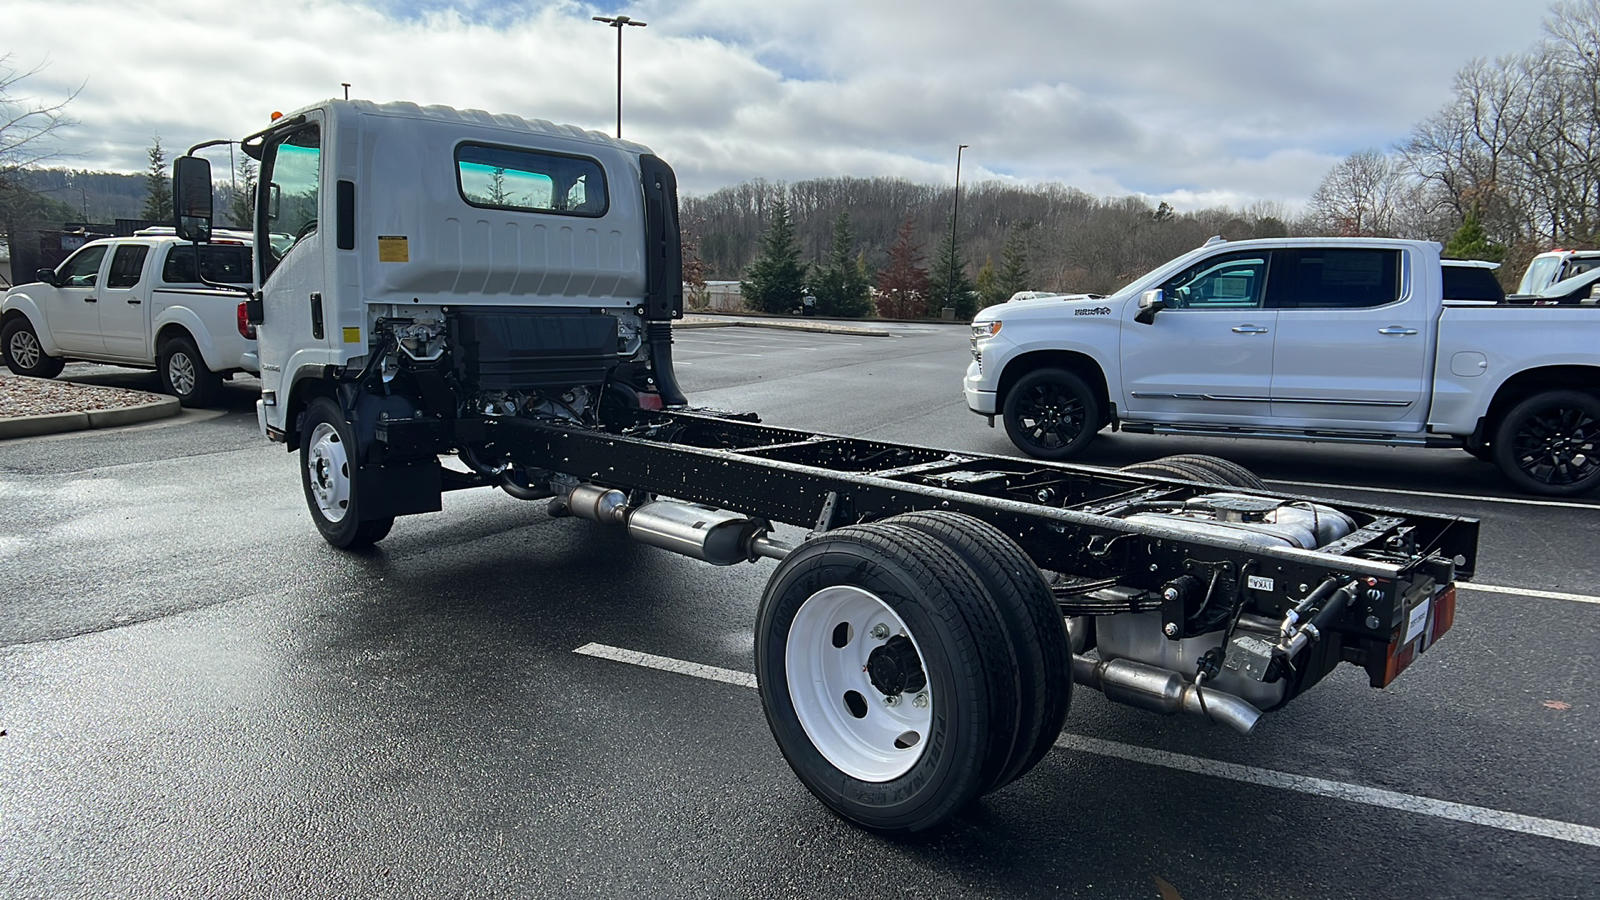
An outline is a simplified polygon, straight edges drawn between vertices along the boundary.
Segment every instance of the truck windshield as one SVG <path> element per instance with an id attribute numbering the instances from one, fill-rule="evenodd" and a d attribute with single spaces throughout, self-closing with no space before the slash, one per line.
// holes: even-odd
<path id="1" fill-rule="evenodd" d="M 1562 262 L 1558 256 L 1536 257 L 1529 265 L 1518 288 L 1517 293 L 1522 294 L 1536 293 L 1552 283 L 1556 272 Z"/>
<path id="2" fill-rule="evenodd" d="M 269 146 L 263 156 L 264 206 L 264 230 L 268 237 L 260 240 L 263 283 L 283 258 L 298 244 L 317 231 L 320 164 L 320 130 L 315 124 L 290 133 Z M 271 235 L 287 235 L 293 238 L 287 245 L 271 240 Z"/>

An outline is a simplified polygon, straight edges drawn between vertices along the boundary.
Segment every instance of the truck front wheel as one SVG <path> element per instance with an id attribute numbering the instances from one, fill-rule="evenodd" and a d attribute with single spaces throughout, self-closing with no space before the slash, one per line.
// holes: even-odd
<path id="1" fill-rule="evenodd" d="M 14 374 L 40 378 L 53 378 L 64 369 L 64 361 L 45 354 L 37 335 L 29 321 L 20 315 L 0 329 L 0 348 L 3 352 L 4 363 Z"/>
<path id="2" fill-rule="evenodd" d="M 1545 496 L 1572 496 L 1600 486 L 1600 398 L 1582 391 L 1558 390 L 1534 395 L 1516 404 L 1499 423 L 1489 448 L 1497 465 L 1509 480 L 1524 491 Z"/>
<path id="3" fill-rule="evenodd" d="M 1003 414 L 1007 435 L 1019 449 L 1032 457 L 1049 460 L 1063 460 L 1078 455 L 1093 439 L 1103 424 L 1103 414 L 1095 394 L 1077 375 L 1062 369 L 1044 368 L 1026 374 L 1010 389 L 1004 402 Z"/>
<path id="4" fill-rule="evenodd" d="M 362 520 L 361 505 L 355 474 L 360 461 L 353 432 L 337 404 L 326 398 L 316 398 L 307 408 L 301 452 L 301 471 L 304 490 L 310 513 L 324 539 L 333 546 L 342 549 L 358 549 L 370 546 L 387 535 L 393 524 L 393 517 Z"/>

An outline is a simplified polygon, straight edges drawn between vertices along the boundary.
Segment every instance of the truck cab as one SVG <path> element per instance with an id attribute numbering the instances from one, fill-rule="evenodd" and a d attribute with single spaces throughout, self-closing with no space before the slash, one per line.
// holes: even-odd
<path id="1" fill-rule="evenodd" d="M 282 116 L 242 145 L 261 165 L 254 226 L 256 298 L 247 304 L 249 322 L 258 327 L 262 390 L 257 417 L 264 435 L 305 457 L 307 496 L 325 536 L 340 547 L 378 539 L 397 515 L 437 510 L 446 479 L 436 457 L 457 453 L 475 475 L 527 495 L 544 479 L 500 457 L 478 428 L 483 416 L 524 416 L 592 423 L 608 403 L 630 407 L 683 405 L 670 364 L 670 321 L 683 313 L 674 173 L 643 146 L 540 120 L 403 103 L 328 100 Z M 196 179 L 174 178 L 181 223 L 209 222 L 209 172 Z M 179 168 L 204 162 L 191 155 Z"/>

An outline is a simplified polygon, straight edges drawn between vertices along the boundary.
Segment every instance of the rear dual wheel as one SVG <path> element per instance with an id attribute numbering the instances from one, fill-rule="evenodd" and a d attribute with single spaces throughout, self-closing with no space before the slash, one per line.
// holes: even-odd
<path id="1" fill-rule="evenodd" d="M 887 833 L 915 833 L 942 824 L 982 794 L 1021 775 L 1049 750 L 1062 724 L 1070 689 L 1069 657 L 1059 617 L 1038 573 L 1009 539 L 970 518 L 945 514 L 915 514 L 879 523 L 841 528 L 810 540 L 780 563 L 763 596 L 757 628 L 756 665 L 762 701 L 773 736 L 798 777 L 830 810 L 866 828 Z M 1009 545 L 1009 551 L 992 542 L 996 534 Z"/>
<path id="2" fill-rule="evenodd" d="M 1177 478 L 1209 484 L 1256 491 L 1266 491 L 1266 485 L 1249 469 L 1225 459 L 1199 454 L 1182 454 L 1122 467 L 1119 471 L 1148 476 Z"/>

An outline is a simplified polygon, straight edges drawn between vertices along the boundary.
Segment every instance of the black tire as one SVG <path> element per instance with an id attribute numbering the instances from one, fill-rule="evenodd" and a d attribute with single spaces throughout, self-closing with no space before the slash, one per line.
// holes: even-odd
<path id="1" fill-rule="evenodd" d="M 755 664 L 764 711 L 778 746 L 802 783 L 834 813 L 865 828 L 887 834 L 910 834 L 941 826 L 979 796 L 1006 763 L 1016 733 L 1018 706 L 1008 639 L 980 579 L 952 548 L 920 531 L 903 526 L 879 523 L 836 529 L 808 541 L 780 562 L 762 597 L 756 629 Z M 884 691 L 877 660 L 903 635 L 897 653 L 911 646 L 911 660 L 889 668 L 921 675 L 924 681 Z M 852 741 L 857 727 L 884 736 L 863 752 Z M 891 759 L 881 760 L 872 754 L 889 749 L 887 734 L 898 733 Z M 925 719 L 901 734 L 898 714 Z"/>
<path id="2" fill-rule="evenodd" d="M 1207 474 L 1191 468 L 1181 463 L 1171 463 L 1164 460 L 1155 460 L 1119 467 L 1118 472 L 1162 478 L 1171 478 L 1208 483 L 1210 478 Z"/>
<path id="3" fill-rule="evenodd" d="M 1600 487 L 1600 397 L 1578 390 L 1557 390 L 1534 395 L 1513 406 L 1497 425 L 1490 448 L 1495 463 L 1512 483 L 1525 492 L 1546 496 L 1573 496 Z"/>
<path id="4" fill-rule="evenodd" d="M 1178 465 L 1206 475 L 1202 480 L 1216 484 L 1248 490 L 1261 491 L 1267 490 L 1265 483 L 1250 470 L 1232 461 L 1207 455 L 1193 454 L 1183 454 L 1163 458 L 1155 462 Z"/>
<path id="5" fill-rule="evenodd" d="M 919 511 L 889 518 L 886 523 L 903 525 L 933 536 L 957 552 L 979 576 L 995 605 L 1010 642 L 1021 710 L 1016 737 L 1007 760 L 985 792 L 1001 788 L 1027 773 L 1048 753 L 1060 733 L 1069 710 L 1072 689 L 1071 654 L 1063 618 L 1051 590 L 1035 564 L 1009 536 L 991 524 L 964 514 L 942 511 Z"/>
<path id="6" fill-rule="evenodd" d="M 393 517 L 363 519 L 355 474 L 360 458 L 354 434 L 338 405 L 329 398 L 316 398 L 307 407 L 300 450 L 302 484 L 309 511 L 320 533 L 329 544 L 339 549 L 359 549 L 371 546 L 389 533 L 394 521 Z"/>
<path id="7" fill-rule="evenodd" d="M 1004 402 L 1003 417 L 1008 438 L 1022 451 L 1032 457 L 1050 460 L 1068 459 L 1081 453 L 1094 438 L 1104 423 L 1103 412 L 1093 391 L 1075 374 L 1062 369 L 1044 368 L 1025 374 L 1008 392 Z"/>
<path id="8" fill-rule="evenodd" d="M 19 315 L 0 329 L 0 355 L 8 369 L 16 375 L 49 379 L 59 375 L 65 364 L 62 359 L 46 355 L 35 331 L 28 319 Z"/>
<path id="9" fill-rule="evenodd" d="M 163 390 L 178 399 L 183 407 L 202 408 L 215 403 L 222 388 L 222 377 L 209 369 L 192 339 L 185 335 L 170 338 L 161 345 L 158 356 L 158 366 Z"/>

